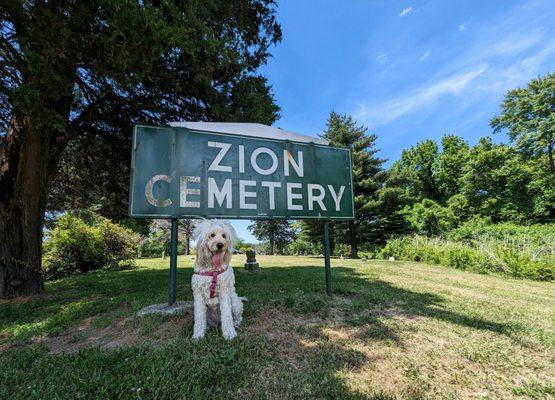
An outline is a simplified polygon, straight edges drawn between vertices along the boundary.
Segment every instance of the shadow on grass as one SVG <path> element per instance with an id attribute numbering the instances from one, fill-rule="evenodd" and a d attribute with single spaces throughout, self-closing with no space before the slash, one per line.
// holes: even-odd
<path id="1" fill-rule="evenodd" d="M 393 307 L 403 314 L 410 316 L 419 316 L 432 318 L 454 324 L 481 330 L 485 330 L 509 336 L 519 328 L 513 324 L 486 320 L 477 316 L 466 315 L 448 309 L 445 299 L 440 295 L 433 293 L 421 293 L 397 287 L 387 282 L 358 273 L 356 269 L 344 267 L 336 267 L 332 269 L 334 294 L 347 296 L 353 299 L 352 311 L 362 311 L 371 307 Z M 322 302 L 327 303 L 327 297 L 323 296 L 325 277 L 323 267 L 311 266 L 301 267 L 266 267 L 260 275 L 241 274 L 238 278 L 237 290 L 247 292 L 257 303 L 274 302 L 284 305 L 294 305 L 299 307 L 301 311 L 316 311 L 322 307 Z M 314 304 L 300 304 L 294 297 L 302 295 L 310 297 L 310 294 L 320 295 L 313 298 Z"/>
<path id="2" fill-rule="evenodd" d="M 56 325 L 57 319 L 65 327 L 74 320 L 128 304 L 131 313 L 148 304 L 164 302 L 167 298 L 167 270 L 157 269 L 136 269 L 126 271 L 96 272 L 70 278 L 50 284 L 45 295 L 22 301 L 9 302 L 0 305 L 0 331 L 10 331 L 10 327 L 18 325 L 37 325 L 34 333 L 32 328 L 25 330 L 28 334 L 48 332 L 49 325 Z M 510 336 L 517 327 L 508 323 L 489 321 L 476 316 L 470 316 L 447 309 L 441 296 L 433 293 L 420 293 L 397 287 L 389 283 L 360 274 L 355 268 L 333 267 L 334 294 L 353 298 L 352 311 L 361 311 L 369 307 L 394 307 L 404 314 L 432 318 L 476 329 L 485 330 Z M 324 268 L 320 266 L 293 266 L 289 267 L 264 267 L 260 273 L 246 273 L 236 268 L 237 293 L 249 297 L 248 306 L 252 311 L 273 304 L 287 307 L 300 312 L 314 312 L 326 310 L 330 303 L 324 293 L 325 281 Z M 178 272 L 178 299 L 189 300 L 193 297 L 190 288 L 191 268 L 180 268 Z M 50 319 L 51 324 L 43 324 Z"/>

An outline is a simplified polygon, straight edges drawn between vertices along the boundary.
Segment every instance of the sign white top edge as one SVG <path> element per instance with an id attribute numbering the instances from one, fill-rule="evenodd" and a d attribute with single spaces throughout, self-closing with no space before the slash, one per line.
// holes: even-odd
<path id="1" fill-rule="evenodd" d="M 238 123 L 216 122 L 170 122 L 168 126 L 175 127 L 182 127 L 195 130 L 209 132 L 248 136 L 260 138 L 283 140 L 289 140 L 297 142 L 318 144 L 323 145 L 328 145 L 328 141 L 324 139 L 305 135 L 287 131 L 278 128 L 256 123 Z"/>

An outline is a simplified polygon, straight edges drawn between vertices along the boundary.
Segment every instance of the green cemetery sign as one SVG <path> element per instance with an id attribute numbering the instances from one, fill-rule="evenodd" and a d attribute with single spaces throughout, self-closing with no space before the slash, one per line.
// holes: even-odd
<path id="1" fill-rule="evenodd" d="M 314 138 L 315 143 L 279 139 L 277 135 L 255 138 L 256 134 L 226 133 L 177 127 L 136 126 L 134 130 L 131 172 L 130 203 L 130 217 L 169 218 L 192 217 L 266 219 L 272 218 L 289 219 L 325 219 L 344 220 L 354 218 L 353 189 L 350 150 L 319 144 L 321 140 Z M 275 131 L 279 130 L 258 125 Z"/>

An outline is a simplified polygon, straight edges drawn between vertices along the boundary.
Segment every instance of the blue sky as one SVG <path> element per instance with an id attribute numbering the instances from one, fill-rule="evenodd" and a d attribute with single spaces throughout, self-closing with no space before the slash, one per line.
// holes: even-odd
<path id="1" fill-rule="evenodd" d="M 439 0 L 417 1 L 373 0 L 328 1 L 284 0 L 278 3 L 278 19 L 283 29 L 283 41 L 271 50 L 273 56 L 261 71 L 269 79 L 282 115 L 275 125 L 286 130 L 312 135 L 322 134 L 330 110 L 351 115 L 377 135 L 381 157 L 389 159 L 388 165 L 399 157 L 402 150 L 426 138 L 438 139 L 445 133 L 458 134 L 473 144 L 479 137 L 492 134 L 488 121 L 499 112 L 499 105 L 506 91 L 526 84 L 530 79 L 555 70 L 555 0 L 510 1 L 472 0 L 457 1 Z M 239 236 L 249 241 L 255 240 L 247 230 L 248 221 L 233 221 Z"/>

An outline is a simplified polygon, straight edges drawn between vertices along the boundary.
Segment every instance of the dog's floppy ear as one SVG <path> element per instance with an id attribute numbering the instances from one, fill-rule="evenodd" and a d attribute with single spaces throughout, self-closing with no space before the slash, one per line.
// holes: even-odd
<path id="1" fill-rule="evenodd" d="M 231 250 L 232 251 L 234 250 L 234 246 L 237 240 L 237 234 L 230 222 L 226 220 L 221 220 L 220 223 L 222 227 L 229 237 L 230 244 Z"/>
<path id="2" fill-rule="evenodd" d="M 203 219 L 201 221 L 196 224 L 194 228 L 191 236 L 193 240 L 197 241 L 202 240 L 201 236 L 205 235 L 209 229 L 211 223 L 209 220 Z"/>
<path id="3" fill-rule="evenodd" d="M 203 219 L 196 224 L 191 236 L 196 242 L 196 253 L 197 263 L 204 267 L 209 264 L 210 260 L 210 256 L 205 244 L 208 235 L 211 229 L 212 223 L 210 220 Z"/>

